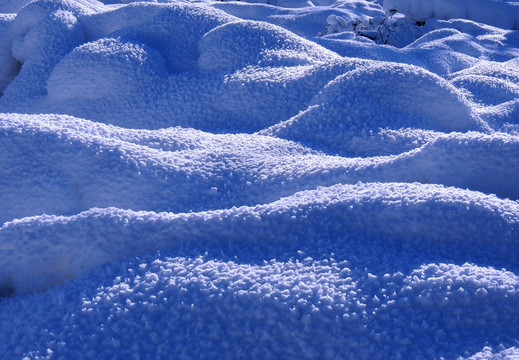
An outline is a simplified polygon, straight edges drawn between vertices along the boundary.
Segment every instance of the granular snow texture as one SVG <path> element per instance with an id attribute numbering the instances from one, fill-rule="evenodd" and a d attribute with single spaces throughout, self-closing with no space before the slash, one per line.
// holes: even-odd
<path id="1" fill-rule="evenodd" d="M 0 5 L 0 325 L 0 358 L 11 359 L 519 359 L 519 30 L 519 2 L 501 0 L 296 0 L 230 1 L 4 0 Z"/>

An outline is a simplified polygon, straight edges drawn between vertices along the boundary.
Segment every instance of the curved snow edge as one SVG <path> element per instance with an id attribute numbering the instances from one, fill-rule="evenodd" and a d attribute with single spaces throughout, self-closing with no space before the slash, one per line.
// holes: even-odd
<path id="1" fill-rule="evenodd" d="M 12 287 L 18 293 L 45 290 L 95 266 L 159 249 L 220 249 L 230 253 L 238 246 L 237 255 L 248 246 L 264 250 L 285 248 L 294 251 L 311 243 L 316 248 L 332 248 L 338 252 L 351 241 L 372 244 L 379 242 L 390 249 L 395 247 L 420 254 L 437 254 L 448 257 L 514 267 L 519 257 L 519 236 L 517 228 L 519 221 L 519 203 L 476 192 L 434 185 L 391 183 L 359 183 L 355 185 L 340 185 L 308 191 L 303 191 L 269 204 L 195 213 L 172 214 L 125 210 L 113 208 L 89 210 L 74 216 L 36 216 L 6 223 L 0 230 L 0 273 L 5 287 Z"/>

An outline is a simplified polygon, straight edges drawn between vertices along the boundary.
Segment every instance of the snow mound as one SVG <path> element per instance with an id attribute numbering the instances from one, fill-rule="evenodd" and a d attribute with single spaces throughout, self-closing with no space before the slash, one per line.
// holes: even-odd
<path id="1" fill-rule="evenodd" d="M 72 99 L 84 98 L 94 100 L 115 94 L 122 96 L 129 96 L 139 91 L 144 84 L 151 83 L 159 76 L 167 71 L 165 59 L 157 51 L 143 45 L 139 46 L 133 43 L 126 43 L 118 39 L 105 39 L 92 42 L 77 48 L 60 62 L 54 69 L 47 83 L 49 101 L 56 102 Z M 128 79 L 133 79 L 132 83 L 128 83 Z M 111 66 L 105 66 L 108 61 Z"/>
<path id="2" fill-rule="evenodd" d="M 277 109 L 281 116 L 288 117 L 303 108 L 305 100 L 311 98 L 319 89 L 322 80 L 310 81 L 311 71 L 306 66 L 316 67 L 341 60 L 337 55 L 274 25 L 249 21 L 239 21 L 223 12 L 204 6 L 174 3 L 165 5 L 157 4 L 138 4 L 86 16 L 77 15 L 81 21 L 84 40 L 73 44 L 67 53 L 55 51 L 55 58 L 60 60 L 46 73 L 40 68 L 31 70 L 24 64 L 21 72 L 10 85 L 1 101 L 13 112 L 18 108 L 8 99 L 18 97 L 18 93 L 35 87 L 22 81 L 24 77 L 37 78 L 44 88 L 31 100 L 39 108 L 46 108 L 48 112 L 65 113 L 123 126 L 155 129 L 167 126 L 180 125 L 215 131 L 251 132 L 273 124 L 272 109 Z M 287 86 L 300 89 L 297 96 L 286 91 Z M 244 111 L 251 115 L 246 123 L 240 115 Z M 41 44 L 38 39 L 33 42 L 47 51 L 54 51 Z M 183 99 L 181 106 L 173 105 L 178 98 Z M 41 60 L 42 55 L 30 54 L 36 60 Z M 283 70 L 288 65 L 296 71 Z M 232 74 L 236 70 L 243 70 L 242 74 Z M 147 97 L 141 97 L 144 88 Z"/>
<path id="3" fill-rule="evenodd" d="M 379 154 L 389 154 L 402 152 L 416 146 L 416 139 L 411 139 L 406 143 L 405 138 L 398 142 L 385 135 L 383 131 L 389 129 L 396 130 L 404 128 L 417 129 L 424 129 L 447 132 L 456 131 L 483 130 L 487 127 L 472 112 L 470 104 L 456 88 L 443 79 L 420 68 L 398 64 L 381 63 L 358 68 L 338 77 L 327 85 L 312 101 L 313 105 L 290 120 L 276 125 L 260 133 L 298 141 L 313 147 L 347 156 L 367 156 Z"/>
<path id="4" fill-rule="evenodd" d="M 120 36 L 133 42 L 144 43 L 160 52 L 166 60 L 169 70 L 174 73 L 186 71 L 196 71 L 199 55 L 199 43 L 206 33 L 223 24 L 236 19 L 220 11 L 214 10 L 209 7 L 192 5 L 179 2 L 173 2 L 162 9 L 154 16 L 141 24 L 132 26 L 127 22 L 125 16 L 120 30 L 112 32 L 111 36 Z M 161 8 L 160 4 L 154 6 Z M 145 3 L 141 7 L 147 7 Z"/>
<path id="5" fill-rule="evenodd" d="M 484 120 L 496 129 L 500 129 L 510 124 L 517 124 L 519 111 L 517 96 L 518 92 L 517 85 L 519 81 L 519 67 L 516 59 L 512 59 L 505 62 L 486 61 L 482 61 L 475 65 L 466 69 L 456 72 L 450 75 L 451 82 L 468 93 L 472 100 L 479 105 L 476 110 Z"/>
<path id="6" fill-rule="evenodd" d="M 503 81 L 511 87 L 518 83 L 519 79 L 519 62 L 515 59 L 504 62 L 483 61 L 473 66 L 450 75 L 450 77 L 453 81 L 457 81 L 460 77 L 462 79 L 469 76 L 484 76 L 489 83 L 488 87 L 496 86 L 490 81 Z M 489 92 L 488 96 L 490 97 L 494 94 L 488 90 Z M 474 93 L 479 97 L 485 94 Z M 506 97 L 506 91 L 504 95 Z"/>
<path id="7" fill-rule="evenodd" d="M 323 50 L 314 43 L 303 40 L 283 29 L 268 25 L 263 22 L 238 21 L 225 24 L 205 34 L 199 46 L 200 50 L 199 65 L 202 70 L 216 70 L 232 72 L 250 65 L 259 65 L 263 67 L 301 66 L 333 60 L 338 55 Z M 272 48 L 267 44 L 275 44 Z"/>

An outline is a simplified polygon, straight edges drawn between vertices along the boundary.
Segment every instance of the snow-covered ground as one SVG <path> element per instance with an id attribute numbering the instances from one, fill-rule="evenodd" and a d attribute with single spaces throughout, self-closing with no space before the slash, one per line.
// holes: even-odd
<path id="1" fill-rule="evenodd" d="M 0 1 L 0 229 L 0 359 L 454 359 L 519 359 L 519 1 L 498 0 L 252 0 L 246 1 L 4 0 Z"/>

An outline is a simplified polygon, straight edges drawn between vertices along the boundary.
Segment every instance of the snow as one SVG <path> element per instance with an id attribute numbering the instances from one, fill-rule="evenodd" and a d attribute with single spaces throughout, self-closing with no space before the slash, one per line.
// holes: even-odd
<path id="1" fill-rule="evenodd" d="M 7 359 L 217 358 L 372 359 L 511 359 L 519 357 L 519 61 L 518 2 L 491 0 L 309 0 L 187 1 L 7 0 L 0 4 L 0 324 L 0 353 Z"/>
<path id="2" fill-rule="evenodd" d="M 433 17 L 441 19 L 466 19 L 507 29 L 519 29 L 519 3 L 514 0 L 458 0 L 454 1 L 450 0 L 384 0 L 383 5 L 386 10 L 394 10 L 401 12 L 418 21 L 425 21 Z"/>

